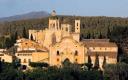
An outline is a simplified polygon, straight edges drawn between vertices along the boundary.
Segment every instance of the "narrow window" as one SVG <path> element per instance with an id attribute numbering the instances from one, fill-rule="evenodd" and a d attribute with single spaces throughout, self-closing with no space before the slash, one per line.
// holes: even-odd
<path id="1" fill-rule="evenodd" d="M 55 24 L 54 22 L 53 27 L 55 30 Z"/>
<path id="2" fill-rule="evenodd" d="M 78 27 L 78 22 L 77 25 Z"/>
<path id="3" fill-rule="evenodd" d="M 75 59 L 75 63 L 76 62 L 79 60 Z"/>
<path id="4" fill-rule="evenodd" d="M 76 57 L 78 55 L 78 51 L 76 49 L 75 54 Z"/>
<path id="5" fill-rule="evenodd" d="M 29 43 L 24 43 L 27 45 Z"/>
<path id="6" fill-rule="evenodd" d="M 60 55 L 58 50 L 57 52 L 57 56 L 59 56 Z"/>

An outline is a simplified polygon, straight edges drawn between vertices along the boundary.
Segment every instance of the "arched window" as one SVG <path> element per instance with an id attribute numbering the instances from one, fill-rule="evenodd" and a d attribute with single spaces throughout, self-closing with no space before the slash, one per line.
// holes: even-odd
<path id="1" fill-rule="evenodd" d="M 57 56 L 61 55 L 60 54 L 58 50 L 57 52 Z"/>
<path id="2" fill-rule="evenodd" d="M 54 22 L 53 27 L 55 27 L 55 23 Z"/>
<path id="3" fill-rule="evenodd" d="M 66 31 L 68 31 L 68 28 L 66 26 Z"/>
<path id="4" fill-rule="evenodd" d="M 78 22 L 77 25 L 78 27 Z"/>
<path id="5" fill-rule="evenodd" d="M 78 51 L 76 49 L 75 54 L 76 57 L 78 55 Z"/>
<path id="6" fill-rule="evenodd" d="M 27 62 L 25 58 L 23 62 L 26 63 Z"/>
<path id="7" fill-rule="evenodd" d="M 55 29 L 55 22 L 53 25 L 53 29 Z"/>

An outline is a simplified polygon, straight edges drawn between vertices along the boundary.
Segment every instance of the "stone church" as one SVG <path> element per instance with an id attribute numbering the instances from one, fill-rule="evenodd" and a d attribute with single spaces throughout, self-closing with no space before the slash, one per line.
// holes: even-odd
<path id="1" fill-rule="evenodd" d="M 80 40 L 80 34 L 81 20 L 77 19 L 74 20 L 74 25 L 72 25 L 65 23 L 61 23 L 59 19 L 56 15 L 56 13 L 54 10 L 51 14 L 51 15 L 49 18 L 49 23 L 48 28 L 47 28 L 43 30 L 29 30 L 29 39 L 23 39 L 25 38 L 19 39 L 18 39 L 16 44 L 14 45 L 17 46 L 16 58 L 20 59 L 22 65 L 26 65 L 28 66 L 29 61 L 34 62 L 45 62 L 49 64 L 51 66 L 61 66 L 63 61 L 64 62 L 67 58 L 71 63 L 76 63 L 81 64 L 86 63 L 88 59 L 88 55 L 90 55 L 92 60 L 93 65 L 95 62 L 95 55 L 97 54 L 99 55 L 99 59 L 100 67 L 102 67 L 104 57 L 106 57 L 106 62 L 109 64 L 113 64 L 117 63 L 117 58 L 118 48 L 116 44 L 112 42 L 109 41 L 109 39 L 86 39 Z M 31 40 L 31 36 L 33 36 L 33 40 Z M 73 28 L 76 30 L 72 31 L 72 29 Z"/>

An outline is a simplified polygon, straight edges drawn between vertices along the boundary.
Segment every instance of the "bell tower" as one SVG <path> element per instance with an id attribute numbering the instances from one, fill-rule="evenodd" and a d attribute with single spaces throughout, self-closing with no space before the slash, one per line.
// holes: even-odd
<path id="1" fill-rule="evenodd" d="M 75 20 L 75 33 L 80 33 L 80 20 Z"/>
<path id="2" fill-rule="evenodd" d="M 56 11 L 54 9 L 52 13 L 51 12 L 51 17 L 49 19 L 49 29 L 57 30 L 60 29 L 59 24 L 59 20 L 57 16 L 56 15 Z"/>

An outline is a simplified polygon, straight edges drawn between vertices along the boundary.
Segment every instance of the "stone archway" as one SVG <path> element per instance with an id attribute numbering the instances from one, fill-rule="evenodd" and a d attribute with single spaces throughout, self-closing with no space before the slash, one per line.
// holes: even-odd
<path id="1" fill-rule="evenodd" d="M 69 59 L 67 57 L 62 63 L 63 66 L 69 66 L 71 63 Z"/>

